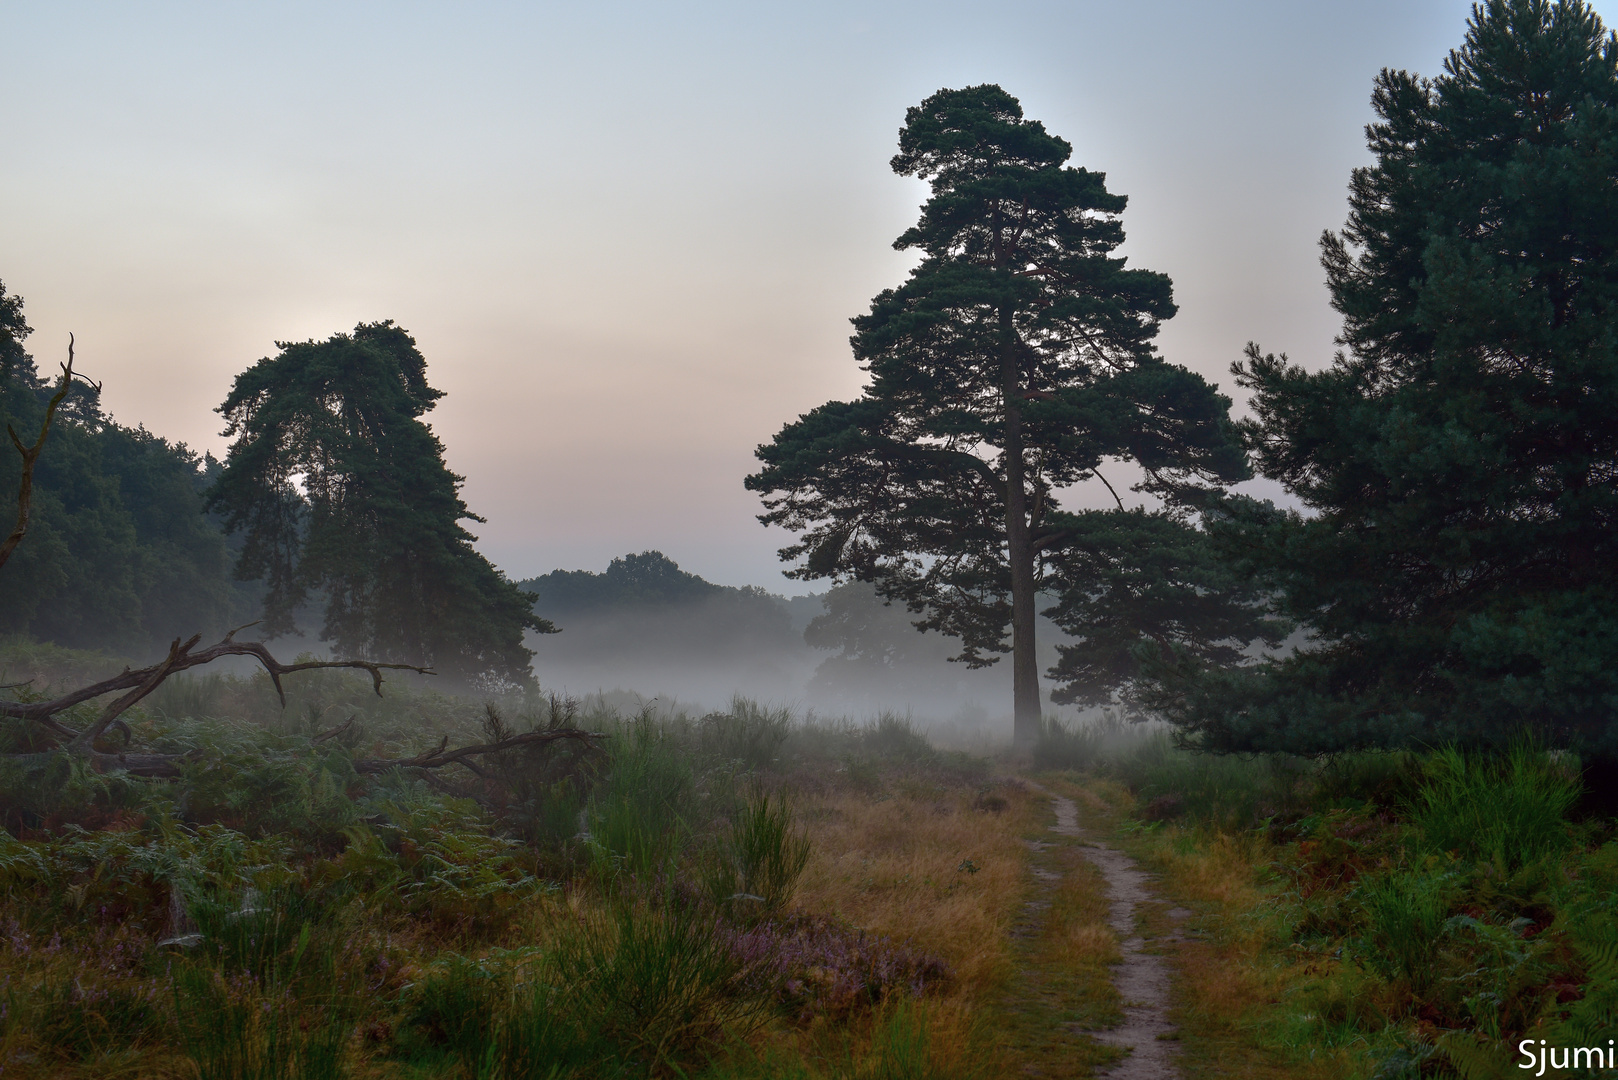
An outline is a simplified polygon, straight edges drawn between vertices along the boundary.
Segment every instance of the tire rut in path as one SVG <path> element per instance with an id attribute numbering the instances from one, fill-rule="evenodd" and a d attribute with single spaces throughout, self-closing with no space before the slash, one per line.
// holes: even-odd
<path id="1" fill-rule="evenodd" d="M 1118 939 L 1122 961 L 1114 967 L 1114 985 L 1121 998 L 1125 1021 L 1114 1029 L 1089 1033 L 1099 1042 L 1131 1051 L 1125 1059 L 1099 1070 L 1097 1075 L 1113 1080 L 1165 1080 L 1179 1076 L 1176 1027 L 1167 1017 L 1170 1001 L 1170 975 L 1166 957 L 1145 951 L 1145 941 L 1138 931 L 1136 915 L 1139 905 L 1155 901 L 1150 877 L 1131 857 L 1092 838 L 1078 824 L 1077 806 L 1072 800 L 1030 783 L 1052 799 L 1057 821 L 1049 831 L 1085 841 L 1079 851 L 1106 877 L 1111 901 L 1107 923 Z M 1190 914 L 1176 907 L 1168 915 L 1178 920 Z M 1171 942 L 1181 940 L 1177 932 L 1158 941 Z"/>

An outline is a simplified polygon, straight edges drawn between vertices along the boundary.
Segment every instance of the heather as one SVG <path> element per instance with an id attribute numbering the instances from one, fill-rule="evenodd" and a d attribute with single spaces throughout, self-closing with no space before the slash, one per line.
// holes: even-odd
<path id="1" fill-rule="evenodd" d="M 0 1066 L 20 1076 L 457 1077 L 696 1075 L 706 1068 L 733 1069 L 784 1046 L 802 1063 L 864 1060 L 896 1017 L 927 1036 L 927 1007 L 973 986 L 973 957 L 891 912 L 856 902 L 886 886 L 839 883 L 825 865 L 846 855 L 850 839 L 825 830 L 861 811 L 892 818 L 884 844 L 900 843 L 910 809 L 925 805 L 923 825 L 948 815 L 968 828 L 997 815 L 974 809 L 989 785 L 986 760 L 936 750 L 900 717 L 865 725 L 800 716 L 742 699 L 705 715 L 654 702 L 632 712 L 535 693 L 474 700 L 391 680 L 379 697 L 365 678 L 327 670 L 290 678 L 284 709 L 262 675 L 177 676 L 125 715 L 134 741 L 185 756 L 177 777 L 155 779 L 95 771 L 78 759 L 30 746 L 34 734 L 18 720 L 4 730 L 13 752 L 0 775 L 0 885 L 8 899 L 0 937 Z M 565 724 L 593 737 L 488 754 L 453 767 L 358 774 L 361 755 L 407 756 L 442 742 L 463 746 Z M 937 894 L 982 893 L 1018 864 L 980 875 L 990 851 L 935 852 Z M 90 664 L 90 657 L 20 651 L 36 680 L 10 693 L 43 694 L 55 663 Z"/>

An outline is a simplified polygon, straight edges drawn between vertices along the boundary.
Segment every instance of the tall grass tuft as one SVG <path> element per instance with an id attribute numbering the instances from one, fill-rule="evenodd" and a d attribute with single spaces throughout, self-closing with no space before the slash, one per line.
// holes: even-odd
<path id="1" fill-rule="evenodd" d="M 248 972 L 228 977 L 217 969 L 187 965 L 176 970 L 173 977 L 176 1019 L 182 1044 L 196 1066 L 198 1080 L 341 1080 L 349 1075 L 347 1046 L 351 1032 L 346 1012 L 329 992 L 316 992 L 307 999 L 283 988 L 261 986 Z"/>
<path id="2" fill-rule="evenodd" d="M 738 695 L 732 698 L 728 711 L 707 714 L 698 722 L 699 746 L 710 759 L 735 764 L 748 771 L 767 770 L 778 764 L 780 751 L 793 730 L 791 712 L 786 708 L 768 709 L 749 699 Z"/>
<path id="3" fill-rule="evenodd" d="M 683 847 L 687 832 L 685 807 L 694 786 L 694 774 L 689 760 L 660 729 L 653 718 L 646 716 L 624 725 L 610 740 L 611 774 L 597 791 L 588 814 L 590 843 L 598 861 L 632 874 L 647 875 L 667 872 Z"/>
<path id="4" fill-rule="evenodd" d="M 910 717 L 883 711 L 873 724 L 863 729 L 862 738 L 865 748 L 879 759 L 912 764 L 931 763 L 936 756 L 936 752 L 924 734 L 916 730 Z"/>
<path id="5" fill-rule="evenodd" d="M 748 797 L 733 818 L 709 869 L 707 884 L 711 896 L 731 911 L 744 915 L 770 915 L 783 908 L 788 902 L 808 862 L 811 853 L 808 835 L 795 826 L 793 811 L 783 797 L 760 791 Z"/>
<path id="6" fill-rule="evenodd" d="M 577 1024 L 605 1044 L 618 1047 L 627 1058 L 653 1070 L 719 1045 L 725 1038 L 744 1035 L 766 1019 L 773 1007 L 772 992 L 762 966 L 739 955 L 722 923 L 710 915 L 666 897 L 659 902 L 620 902 L 609 915 L 583 918 L 557 938 L 548 962 Z"/>
<path id="7" fill-rule="evenodd" d="M 1502 757 L 1469 753 L 1452 746 L 1438 749 L 1425 759 L 1422 785 L 1406 810 L 1426 850 L 1436 852 L 1454 851 L 1471 860 L 1495 863 L 1510 871 L 1543 857 L 1568 851 L 1576 840 L 1568 818 L 1582 791 L 1577 762 L 1558 760 L 1526 744 L 1517 744 Z"/>
<path id="8" fill-rule="evenodd" d="M 1387 980 L 1406 980 L 1416 992 L 1423 991 L 1435 974 L 1434 960 L 1441 942 L 1456 887 L 1450 876 L 1412 871 L 1379 876 L 1365 880 L 1358 888 L 1358 900 L 1365 917 L 1365 933 L 1355 942 L 1354 953 L 1360 961 Z"/>
<path id="9" fill-rule="evenodd" d="M 1040 770 L 1081 770 L 1089 768 L 1100 760 L 1103 742 L 1100 730 L 1095 725 L 1065 725 L 1059 718 L 1048 716 L 1042 718 L 1039 733 L 1032 749 L 1033 766 Z"/>

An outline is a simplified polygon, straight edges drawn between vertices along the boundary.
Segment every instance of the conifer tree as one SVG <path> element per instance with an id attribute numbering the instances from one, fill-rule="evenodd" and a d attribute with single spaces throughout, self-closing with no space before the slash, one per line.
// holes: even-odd
<path id="1" fill-rule="evenodd" d="M 1012 652 L 1016 737 L 1026 741 L 1037 733 L 1041 707 L 1034 637 L 1037 594 L 1046 557 L 1063 535 L 1052 521 L 1060 490 L 1093 475 L 1106 458 L 1128 458 L 1145 469 L 1145 490 L 1171 497 L 1185 485 L 1241 477 L 1246 463 L 1228 431 L 1227 402 L 1193 372 L 1163 362 L 1151 344 L 1161 321 L 1175 314 L 1170 280 L 1160 273 L 1127 267 L 1118 255 L 1126 197 L 1107 191 L 1104 174 L 1066 166 L 1072 147 L 1024 116 L 1019 102 L 996 85 L 940 91 L 908 112 L 893 170 L 930 181 L 931 193 L 917 224 L 894 243 L 923 256 L 905 284 L 877 295 L 868 314 L 854 319 L 853 351 L 871 379 L 857 401 L 828 403 L 789 424 L 757 454 L 764 467 L 746 482 L 766 498 L 761 521 L 804 533 L 781 557 L 802 562 L 791 576 L 865 580 L 923 617 L 915 625 L 959 638 L 963 662 L 980 667 Z"/>
<path id="2" fill-rule="evenodd" d="M 1059 661 L 1049 672 L 1057 684 L 1052 700 L 1084 706 L 1119 705 L 1133 709 L 1139 707 L 1141 682 L 1168 653 L 1203 668 L 1229 669 L 1257 659 L 1246 650 L 1257 642 L 1275 649 L 1291 629 L 1285 621 L 1270 616 L 1256 578 L 1224 559 L 1189 514 L 1141 509 L 1088 510 L 1056 519 L 1065 535 L 1055 557 L 1051 583 L 1059 602 L 1046 613 L 1071 639 L 1057 646 Z"/>
<path id="3" fill-rule="evenodd" d="M 293 632 L 295 611 L 315 591 L 325 600 L 322 634 L 343 655 L 432 667 L 444 675 L 527 683 L 532 652 L 523 645 L 524 629 L 554 629 L 532 613 L 533 595 L 522 592 L 476 552 L 461 521 L 478 521 L 458 495 L 461 478 L 447 470 L 440 442 L 421 418 L 443 394 L 425 381 L 426 362 L 410 335 L 390 321 L 358 325 L 352 335 L 338 334 L 323 342 L 279 343 L 280 355 L 263 359 L 239 376 L 221 408 L 234 441 L 209 503 L 224 513 L 228 527 L 245 535 L 237 574 L 266 580 L 265 623 L 270 634 Z"/>
<path id="4" fill-rule="evenodd" d="M 1376 80 L 1368 142 L 1376 161 L 1352 174 L 1348 227 L 1322 241 L 1328 286 L 1344 322 L 1336 363 L 1314 373 L 1251 346 L 1237 376 L 1255 395 L 1247 436 L 1261 472 L 1283 483 L 1309 510 L 1304 515 L 1233 501 L 1218 532 L 1237 563 L 1267 577 L 1285 612 L 1311 627 L 1315 640 L 1294 657 L 1253 670 L 1198 674 L 1194 662 L 1166 667 L 1154 692 L 1158 704 L 1209 748 L 1308 752 L 1447 741 L 1494 744 L 1529 730 L 1609 755 L 1618 752 L 1618 343 L 1618 44 L 1582 0 L 1494 0 L 1474 8 L 1464 41 L 1434 80 L 1386 70 Z"/>

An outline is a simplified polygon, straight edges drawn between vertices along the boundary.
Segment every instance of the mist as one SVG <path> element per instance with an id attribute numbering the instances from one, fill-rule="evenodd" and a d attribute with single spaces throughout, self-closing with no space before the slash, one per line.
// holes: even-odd
<path id="1" fill-rule="evenodd" d="M 938 734 L 987 739 L 1010 737 L 1012 688 L 1008 661 L 975 670 L 949 659 L 960 650 L 956 639 L 914 629 L 915 616 L 900 605 L 885 605 L 869 584 L 851 583 L 789 597 L 759 588 L 721 586 L 685 571 L 661 552 L 649 551 L 614 559 L 603 572 L 559 570 L 520 584 L 537 595 L 536 612 L 560 627 L 560 633 L 528 635 L 541 690 L 601 701 L 627 711 L 654 704 L 660 709 L 719 710 L 737 695 L 815 715 L 865 720 L 885 713 L 907 716 L 919 727 Z M 1040 669 L 1054 664 L 1062 631 L 1048 620 L 1040 619 Z"/>

